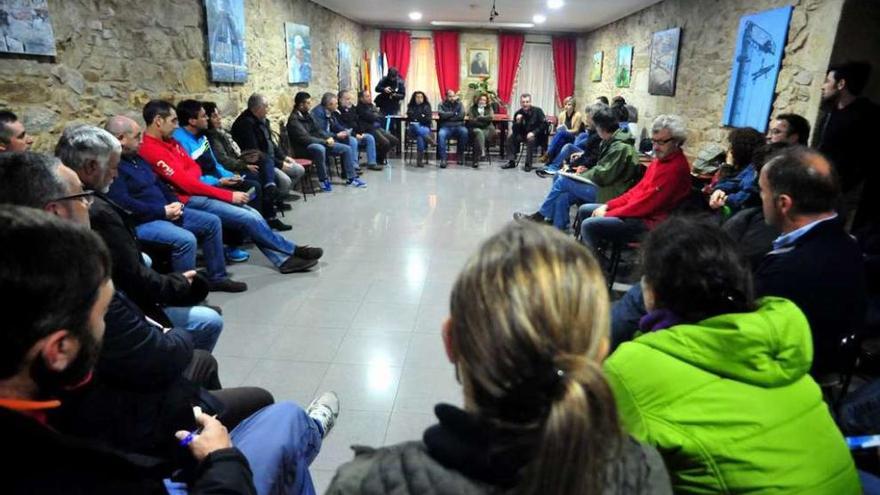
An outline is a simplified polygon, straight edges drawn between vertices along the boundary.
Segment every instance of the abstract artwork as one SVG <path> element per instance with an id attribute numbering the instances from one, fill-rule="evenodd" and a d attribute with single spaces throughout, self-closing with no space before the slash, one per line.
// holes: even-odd
<path id="1" fill-rule="evenodd" d="M 740 21 L 729 86 L 722 124 L 729 126 L 741 127 L 750 126 L 761 132 L 766 132 L 779 71 L 787 37 L 788 29 L 793 7 L 785 6 L 779 8 L 743 16 Z"/>
<path id="2" fill-rule="evenodd" d="M 490 50 L 486 48 L 467 48 L 468 74 L 469 77 L 476 77 L 489 76 L 490 74 L 489 61 Z"/>
<path id="3" fill-rule="evenodd" d="M 308 83 L 311 79 L 311 49 L 310 30 L 309 26 L 292 23 L 285 23 L 285 35 L 287 51 L 288 67 L 288 82 L 292 84 Z"/>
<path id="4" fill-rule="evenodd" d="M 351 49 L 349 45 L 343 42 L 338 42 L 338 69 L 339 91 L 348 90 L 352 88 L 351 80 L 352 70 L 352 66 Z"/>
<path id="5" fill-rule="evenodd" d="M 2 0 L 0 4 L 0 52 L 34 55 L 56 56 L 54 33 L 48 9 L 47 0 Z"/>
<path id="6" fill-rule="evenodd" d="M 591 70 L 590 75 L 590 80 L 593 82 L 600 82 L 602 78 L 602 74 L 604 53 L 603 51 L 598 51 L 593 54 Z"/>
<path id="7" fill-rule="evenodd" d="M 681 27 L 653 33 L 649 73 L 649 93 L 653 95 L 674 96 L 675 92 L 676 75 L 681 33 Z"/>
<path id="8" fill-rule="evenodd" d="M 615 78 L 615 85 L 620 88 L 629 87 L 631 83 L 632 69 L 632 62 L 634 47 L 631 45 L 622 45 L 618 47 L 617 60 L 617 66 Z"/>
<path id="9" fill-rule="evenodd" d="M 243 0 L 205 0 L 211 78 L 212 82 L 242 83 L 247 80 L 247 57 L 244 38 L 244 11 Z"/>

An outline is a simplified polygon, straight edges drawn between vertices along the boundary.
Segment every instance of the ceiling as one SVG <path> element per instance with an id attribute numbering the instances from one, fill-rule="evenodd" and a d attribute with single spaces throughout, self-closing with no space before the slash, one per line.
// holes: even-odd
<path id="1" fill-rule="evenodd" d="M 478 29 L 492 28 L 488 21 L 492 0 L 311 0 L 318 4 L 362 24 L 380 27 L 405 27 L 411 29 L 432 29 L 431 21 L 449 21 L 486 22 L 485 26 L 474 27 Z M 546 0 L 496 0 L 496 9 L 499 14 L 494 22 L 532 22 L 533 15 L 540 13 L 546 15 L 546 22 L 524 31 L 545 32 L 583 32 L 595 29 L 659 2 L 661 0 L 565 0 L 565 5 L 557 10 L 548 9 Z M 421 21 L 411 21 L 407 15 L 415 10 L 423 14 Z M 453 25 L 442 29 L 456 29 Z"/>

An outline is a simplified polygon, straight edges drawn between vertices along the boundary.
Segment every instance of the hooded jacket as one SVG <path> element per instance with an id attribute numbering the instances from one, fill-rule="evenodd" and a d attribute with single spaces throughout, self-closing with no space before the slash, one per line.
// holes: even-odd
<path id="1" fill-rule="evenodd" d="M 812 358 L 811 332 L 803 313 L 787 299 L 767 297 L 759 301 L 755 312 L 718 315 L 693 324 L 683 324 L 648 333 L 620 346 L 605 362 L 604 369 L 618 405 L 623 425 L 632 436 L 657 448 L 665 460 L 676 493 L 723 494 L 731 493 L 850 494 L 861 493 L 858 477 L 845 441 L 834 423 L 816 382 L 808 375 Z"/>
<path id="2" fill-rule="evenodd" d="M 632 144 L 632 138 L 628 131 L 623 129 L 618 129 L 608 141 L 603 141 L 599 147 L 599 156 L 596 165 L 578 175 L 592 182 L 598 186 L 597 197 L 597 202 L 604 203 L 624 193 L 636 183 L 638 170 L 638 160 L 636 151 Z"/>

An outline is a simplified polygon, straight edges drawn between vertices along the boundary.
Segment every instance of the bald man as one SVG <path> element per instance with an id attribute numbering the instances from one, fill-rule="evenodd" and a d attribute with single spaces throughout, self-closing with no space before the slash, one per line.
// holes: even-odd
<path id="1" fill-rule="evenodd" d="M 191 208 L 184 209 L 176 194 L 162 181 L 158 178 L 150 166 L 138 155 L 142 134 L 140 126 L 130 118 L 120 115 L 111 118 L 104 128 L 118 139 L 122 147 L 122 155 L 119 165 L 119 177 L 111 184 L 108 196 L 131 213 L 137 225 L 135 229 L 139 239 L 146 241 L 170 246 L 172 250 L 172 267 L 174 271 L 182 273 L 195 269 L 197 242 L 201 243 L 205 259 L 210 291 L 241 292 L 248 288 L 245 283 L 232 280 L 226 270 L 220 219 L 216 215 Z"/>
<path id="2" fill-rule="evenodd" d="M 765 221 L 783 232 L 773 243 L 773 250 L 767 254 L 755 272 L 755 294 L 785 297 L 795 302 L 804 313 L 812 329 L 814 357 L 811 374 L 818 376 L 840 370 L 843 364 L 838 353 L 842 338 L 858 330 L 864 322 L 866 306 L 866 283 L 863 256 L 855 240 L 845 232 L 843 223 L 835 210 L 840 194 L 839 181 L 829 162 L 821 153 L 802 146 L 796 146 L 786 150 L 763 167 L 759 179 L 760 192 Z"/>

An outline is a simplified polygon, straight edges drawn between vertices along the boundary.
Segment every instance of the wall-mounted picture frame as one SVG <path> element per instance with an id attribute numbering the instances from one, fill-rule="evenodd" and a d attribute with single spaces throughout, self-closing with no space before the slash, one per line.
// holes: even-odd
<path id="1" fill-rule="evenodd" d="M 674 28 L 654 33 L 652 39 L 651 56 L 649 70 L 649 93 L 653 95 L 668 96 L 674 96 L 681 34 L 681 28 Z"/>
<path id="2" fill-rule="evenodd" d="M 627 88 L 631 86 L 632 70 L 632 63 L 634 48 L 632 45 L 622 45 L 618 47 L 617 56 L 617 66 L 615 76 L 615 85 L 619 88 Z"/>
<path id="3" fill-rule="evenodd" d="M 467 48 L 468 77 L 479 77 L 490 76 L 490 50 L 487 48 Z"/>
<path id="4" fill-rule="evenodd" d="M 287 50 L 288 70 L 288 82 L 291 84 L 305 84 L 310 82 L 312 73 L 311 60 L 311 47 L 310 30 L 310 26 L 287 22 L 284 26 L 285 38 Z"/>
<path id="5" fill-rule="evenodd" d="M 205 0 L 209 61 L 211 82 L 242 83 L 246 82 L 248 76 L 247 59 L 244 36 L 245 29 L 243 0 Z"/>
<path id="6" fill-rule="evenodd" d="M 598 51 L 593 54 L 592 61 L 590 76 L 590 80 L 593 82 L 600 82 L 602 79 L 602 75 L 604 55 L 604 51 Z"/>

